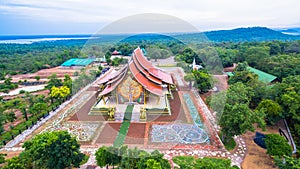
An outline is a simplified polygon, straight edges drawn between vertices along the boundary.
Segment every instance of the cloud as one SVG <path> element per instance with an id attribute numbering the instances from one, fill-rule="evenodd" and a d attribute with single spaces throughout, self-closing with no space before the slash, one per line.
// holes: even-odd
<path id="1" fill-rule="evenodd" d="M 149 1 L 133 0 L 128 1 L 120 0 L 112 0 L 108 1 L 100 0 L 51 0 L 47 1 L 37 0 L 2 0 L 0 7 L 0 15 L 14 15 L 21 18 L 30 18 L 36 20 L 40 20 L 53 22 L 88 23 L 104 23 L 108 24 L 116 20 L 124 17 L 141 13 L 159 13 L 171 15 L 185 20 L 202 29 L 210 29 L 225 28 L 245 26 L 263 26 L 280 27 L 292 25 L 300 22 L 300 10 L 297 9 L 300 5 L 300 1 L 296 0 L 250 0 L 246 1 L 236 0 L 186 0 L 153 0 Z"/>

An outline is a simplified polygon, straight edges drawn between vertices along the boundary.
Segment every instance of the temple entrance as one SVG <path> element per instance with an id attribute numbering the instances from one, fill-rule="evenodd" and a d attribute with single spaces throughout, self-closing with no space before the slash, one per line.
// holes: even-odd
<path id="1" fill-rule="evenodd" d="M 120 84 L 117 89 L 117 94 L 116 94 L 118 99 L 117 102 L 117 104 L 131 104 L 129 105 L 136 104 L 143 104 L 144 102 L 144 95 L 143 88 L 136 80 L 132 78 L 132 77 L 128 72 L 128 74 L 125 78 Z"/>
<path id="2" fill-rule="evenodd" d="M 99 82 L 100 89 L 100 93 L 98 97 L 98 102 L 94 105 L 89 114 L 90 115 L 104 114 L 109 116 L 108 121 L 122 121 L 125 115 L 124 113 L 127 106 L 133 106 L 131 121 L 146 121 L 147 114 L 156 114 L 171 115 L 169 100 L 172 96 L 170 91 L 172 87 L 173 83 L 171 75 L 158 68 L 154 67 L 146 58 L 139 47 L 133 51 L 131 59 L 126 66 L 118 70 L 113 70 L 102 76 L 102 78 Z"/>

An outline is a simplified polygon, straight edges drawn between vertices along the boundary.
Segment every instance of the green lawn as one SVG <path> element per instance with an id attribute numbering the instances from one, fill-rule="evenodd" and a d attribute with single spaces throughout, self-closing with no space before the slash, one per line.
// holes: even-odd
<path id="1" fill-rule="evenodd" d="M 122 146 L 126 137 L 130 123 L 131 118 L 133 109 L 134 106 L 132 105 L 128 105 L 125 111 L 125 112 L 122 124 L 121 125 L 119 132 L 115 140 L 113 145 L 114 147 L 118 147 Z"/>
<path id="2" fill-rule="evenodd" d="M 125 111 L 124 118 L 123 117 L 123 122 L 126 121 L 130 121 L 131 119 L 133 109 L 134 105 L 128 105 Z"/>

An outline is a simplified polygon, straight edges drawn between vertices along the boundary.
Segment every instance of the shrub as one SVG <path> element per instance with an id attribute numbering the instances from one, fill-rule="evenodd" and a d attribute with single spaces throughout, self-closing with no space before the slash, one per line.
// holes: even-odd
<path id="1" fill-rule="evenodd" d="M 228 159 L 210 158 L 204 157 L 206 158 L 201 159 L 199 158 L 195 158 L 191 156 L 176 156 L 178 157 L 174 157 L 173 160 L 176 164 L 180 166 L 180 168 L 189 169 L 199 168 L 212 169 L 216 169 L 214 168 L 221 169 L 234 169 L 237 167 L 235 166 L 231 166 L 231 161 Z"/>
<path id="2" fill-rule="evenodd" d="M 266 134 L 266 138 L 264 138 L 264 140 L 266 144 L 267 150 L 267 154 L 271 155 L 272 156 L 277 156 L 281 157 L 285 155 L 290 156 L 291 156 L 292 152 L 292 150 L 291 146 L 290 146 L 285 138 L 277 134 Z"/>

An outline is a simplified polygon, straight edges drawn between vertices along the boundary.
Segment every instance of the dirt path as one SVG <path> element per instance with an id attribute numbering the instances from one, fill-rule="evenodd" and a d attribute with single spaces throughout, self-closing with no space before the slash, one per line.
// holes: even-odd
<path id="1" fill-rule="evenodd" d="M 260 147 L 254 143 L 253 139 L 255 135 L 255 132 L 247 132 L 246 134 L 242 135 L 242 137 L 246 143 L 248 149 L 246 153 L 246 156 L 242 164 L 242 168 L 245 169 L 272 169 L 277 168 L 274 164 L 272 158 L 268 155 L 266 153 L 266 149 L 264 149 Z M 261 129 L 257 129 L 258 132 L 269 133 L 277 133 L 278 135 L 278 127 L 276 126 L 274 127 L 267 127 L 266 131 L 262 131 Z"/>

